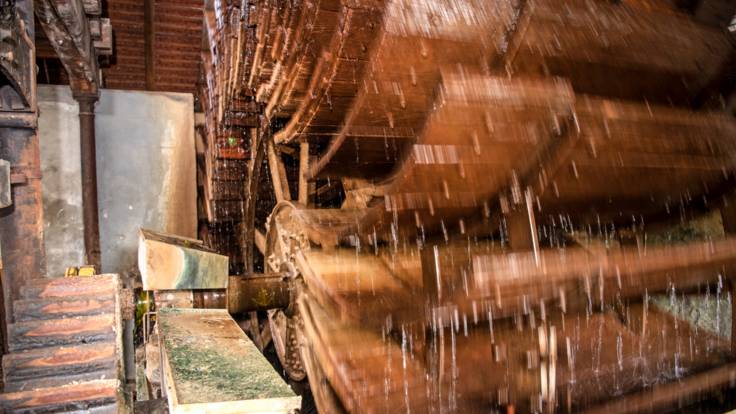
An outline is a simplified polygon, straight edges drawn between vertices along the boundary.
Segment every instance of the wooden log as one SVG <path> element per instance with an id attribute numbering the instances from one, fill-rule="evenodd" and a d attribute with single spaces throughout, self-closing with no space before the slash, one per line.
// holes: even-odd
<path id="1" fill-rule="evenodd" d="M 112 341 L 116 339 L 115 314 L 104 314 L 100 315 L 60 319 L 52 319 L 36 321 L 18 322 L 10 325 L 8 329 L 9 339 L 9 348 L 11 352 L 51 346 L 73 345 L 79 343 L 88 343 L 102 341 Z"/>
<path id="2" fill-rule="evenodd" d="M 139 240 L 139 267 L 142 278 L 144 290 L 191 289 L 223 289 L 227 287 L 228 275 L 228 257 L 216 253 L 203 245 L 201 241 L 153 232 L 149 230 L 141 229 Z"/>

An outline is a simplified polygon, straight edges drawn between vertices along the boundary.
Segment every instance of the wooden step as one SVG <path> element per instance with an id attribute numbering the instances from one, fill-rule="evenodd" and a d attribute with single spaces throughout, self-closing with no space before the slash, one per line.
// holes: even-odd
<path id="1" fill-rule="evenodd" d="M 29 391 L 63 386 L 73 384 L 101 380 L 117 379 L 117 372 L 113 367 L 112 369 L 73 375 L 45 377 L 36 379 L 28 379 L 8 382 L 4 384 L 4 392 L 14 392 Z"/>
<path id="2" fill-rule="evenodd" d="M 28 391 L 12 392 L 0 395 L 0 408 L 5 413 L 44 413 L 75 412 L 80 411 L 96 413 L 117 413 L 117 406 L 119 382 L 115 380 L 98 380 Z"/>
<path id="3" fill-rule="evenodd" d="M 81 345 L 44 348 L 40 348 L 27 351 L 14 353 L 3 356 L 3 369 L 5 384 L 49 377 L 59 377 L 72 376 L 100 371 L 114 370 L 116 366 L 115 344 L 111 342 Z"/>
<path id="4" fill-rule="evenodd" d="M 117 284 L 115 275 L 99 275 L 88 277 L 69 277 L 50 279 L 33 279 L 28 281 L 25 286 L 21 287 L 20 294 L 23 299 L 32 299 L 51 298 L 68 297 L 91 296 L 99 297 L 105 295 L 114 295 Z"/>
<path id="5" fill-rule="evenodd" d="M 44 319 L 53 319 L 92 315 L 104 313 L 110 313 L 114 312 L 116 306 L 114 296 L 101 295 L 96 297 L 86 296 L 66 298 L 28 299 L 15 301 L 13 305 L 15 320 L 19 322 L 26 321 Z"/>
<path id="6" fill-rule="evenodd" d="M 54 319 L 20 322 L 9 325 L 9 348 L 11 352 L 51 346 L 71 345 L 104 341 L 115 341 L 115 316 L 111 314 L 62 319 Z"/>

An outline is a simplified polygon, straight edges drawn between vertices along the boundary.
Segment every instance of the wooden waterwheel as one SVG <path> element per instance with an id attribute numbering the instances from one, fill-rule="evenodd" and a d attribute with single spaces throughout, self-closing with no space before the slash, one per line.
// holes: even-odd
<path id="1" fill-rule="evenodd" d="M 734 44 L 726 33 L 699 23 L 666 1 L 542 0 L 498 1 L 474 0 L 253 0 L 243 9 L 227 94 L 252 103 L 259 122 L 251 131 L 244 228 L 244 257 L 251 272 L 255 245 L 263 252 L 264 272 L 283 274 L 291 290 L 290 306 L 268 312 L 268 322 L 279 359 L 292 381 L 309 381 L 320 412 L 640 411 L 681 408 L 735 384 L 734 340 L 691 324 L 657 307 L 651 298 L 659 292 L 676 297 L 706 289 L 728 303 L 726 288 L 736 266 L 736 240 L 726 237 L 673 245 L 638 245 L 625 236 L 691 214 L 719 208 L 728 234 L 736 163 L 736 122 L 732 114 L 704 104 L 733 65 Z M 262 179 L 272 188 L 277 204 L 267 221 L 265 234 L 255 220 Z M 598 239 L 606 245 L 601 249 L 580 239 Z"/>

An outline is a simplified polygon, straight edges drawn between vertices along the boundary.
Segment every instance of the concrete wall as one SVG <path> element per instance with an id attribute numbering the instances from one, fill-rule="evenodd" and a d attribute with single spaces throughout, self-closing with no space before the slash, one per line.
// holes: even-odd
<path id="1" fill-rule="evenodd" d="M 66 267 L 84 263 L 84 253 L 80 166 L 78 106 L 68 87 L 54 87 L 38 86 L 39 125 L 38 131 L 40 140 L 44 217 L 45 224 L 44 231 L 47 266 L 48 276 L 62 276 Z"/>
<path id="2" fill-rule="evenodd" d="M 137 234 L 140 226 L 188 237 L 196 237 L 196 177 L 194 143 L 193 98 L 191 94 L 138 92 L 103 90 L 96 108 L 96 124 L 99 208 L 103 271 L 123 273 L 137 268 Z M 49 276 L 59 275 L 67 266 L 83 263 L 83 254 L 78 109 L 68 87 L 40 85 L 38 94 L 40 111 L 39 126 L 43 173 L 46 250 Z"/>

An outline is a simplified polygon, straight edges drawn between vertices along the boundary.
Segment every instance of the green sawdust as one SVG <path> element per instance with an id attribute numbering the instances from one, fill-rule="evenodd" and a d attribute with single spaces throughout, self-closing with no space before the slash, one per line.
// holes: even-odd
<path id="1" fill-rule="evenodd" d="M 172 310 L 166 310 L 159 321 L 168 360 L 179 404 L 186 404 L 294 397 L 294 394 L 259 351 L 245 336 L 233 320 L 231 329 L 216 328 L 198 334 L 179 325 L 201 317 L 201 322 L 207 325 L 208 317 L 205 312 Z M 209 320 L 222 320 L 222 315 L 212 315 Z"/>
<path id="2" fill-rule="evenodd" d="M 677 294 L 675 298 L 665 295 L 652 296 L 652 301 L 656 306 L 697 327 L 727 338 L 731 337 L 731 298 L 724 288 L 718 297 L 717 292 L 717 287 L 713 286 L 709 295 L 685 295 Z M 668 229 L 664 231 L 647 235 L 647 245 L 665 245 L 725 237 L 720 213 L 714 211 L 713 213 Z"/>
<path id="3" fill-rule="evenodd" d="M 714 238 L 722 238 L 724 234 L 721 216 L 717 211 L 712 213 L 667 229 L 663 231 L 647 233 L 646 239 L 647 245 L 664 245 L 703 240 Z"/>
<path id="4" fill-rule="evenodd" d="M 652 298 L 652 302 L 658 307 L 674 315 L 680 319 L 684 320 L 696 327 L 727 338 L 731 337 L 731 308 L 732 306 L 729 293 L 725 291 L 720 294 L 720 300 L 713 294 L 708 296 L 702 295 L 695 295 L 679 296 L 673 300 L 667 296 L 658 296 Z"/>
<path id="5" fill-rule="evenodd" d="M 193 345 L 180 338 L 167 341 L 167 351 L 180 402 L 184 404 L 211 401 L 230 401 L 288 397 L 294 396 L 282 379 L 277 377 L 271 366 L 263 366 L 262 355 L 238 355 L 238 359 L 223 354 L 221 350 L 208 349 L 199 344 Z"/>

